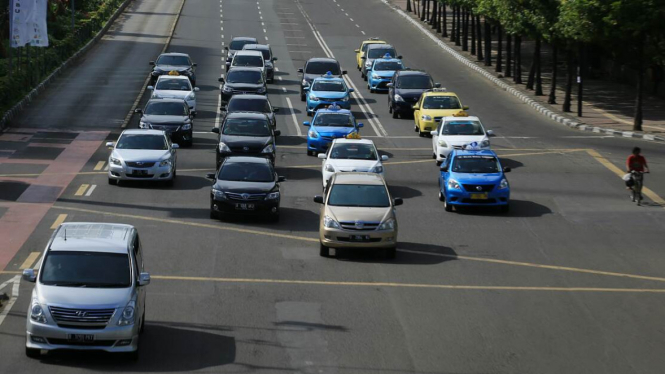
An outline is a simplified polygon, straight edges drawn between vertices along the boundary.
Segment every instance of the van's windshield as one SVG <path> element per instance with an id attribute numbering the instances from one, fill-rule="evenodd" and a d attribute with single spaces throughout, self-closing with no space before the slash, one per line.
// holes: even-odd
<path id="1" fill-rule="evenodd" d="M 43 285 L 66 287 L 95 288 L 126 288 L 132 285 L 129 254 L 100 252 L 66 251 L 49 251 L 40 270 L 41 281 Z"/>

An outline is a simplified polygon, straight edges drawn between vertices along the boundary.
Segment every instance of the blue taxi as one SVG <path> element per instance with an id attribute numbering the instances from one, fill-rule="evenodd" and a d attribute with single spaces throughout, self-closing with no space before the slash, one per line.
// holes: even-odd
<path id="1" fill-rule="evenodd" d="M 390 54 L 386 54 L 383 58 L 375 59 L 368 71 L 367 76 L 368 88 L 372 94 L 377 91 L 388 91 L 389 89 L 387 85 L 390 83 L 396 71 L 405 69 L 405 67 L 400 59 L 391 57 Z"/>
<path id="2" fill-rule="evenodd" d="M 511 171 L 509 167 L 502 167 L 498 157 L 494 151 L 481 149 L 472 143 L 466 150 L 453 150 L 441 165 L 439 181 L 439 200 L 443 201 L 445 210 L 449 212 L 455 207 L 464 206 L 496 206 L 504 213 L 509 211 L 510 185 L 504 174 Z"/>
<path id="3" fill-rule="evenodd" d="M 339 77 L 333 76 L 331 72 L 328 72 L 319 78 L 315 78 L 310 86 L 306 88 L 307 92 L 306 99 L 306 110 L 308 115 L 312 116 L 320 108 L 329 106 L 334 103 L 344 109 L 350 109 L 350 93 L 354 91 L 353 88 L 348 88 L 343 78 Z"/>
<path id="4" fill-rule="evenodd" d="M 336 105 L 333 105 L 327 108 L 323 108 L 317 111 L 314 116 L 311 123 L 308 121 L 303 122 L 303 125 L 310 128 L 307 135 L 307 155 L 315 155 L 326 152 L 335 138 L 344 138 L 353 133 L 359 134 L 359 129 L 364 125 L 361 123 L 357 123 L 351 111 L 347 109 L 343 109 Z"/>

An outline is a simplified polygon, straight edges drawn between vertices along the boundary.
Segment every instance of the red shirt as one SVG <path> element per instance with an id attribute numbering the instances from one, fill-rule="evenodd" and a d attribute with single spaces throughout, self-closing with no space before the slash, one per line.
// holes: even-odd
<path id="1" fill-rule="evenodd" d="M 629 156 L 626 162 L 627 168 L 630 171 L 638 171 L 643 172 L 644 168 L 647 164 L 646 160 L 643 156 L 639 155 L 633 155 Z"/>

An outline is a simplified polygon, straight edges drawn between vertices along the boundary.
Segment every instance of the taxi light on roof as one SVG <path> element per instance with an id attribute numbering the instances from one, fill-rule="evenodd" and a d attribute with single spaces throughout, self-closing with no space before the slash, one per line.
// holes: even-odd
<path id="1" fill-rule="evenodd" d="M 471 142 L 471 143 L 464 145 L 463 148 L 465 150 L 481 150 L 480 146 L 479 146 L 478 142 Z"/>
<path id="2" fill-rule="evenodd" d="M 455 117 L 467 117 L 468 115 L 468 113 L 463 110 L 460 111 L 452 115 Z"/>
<path id="3" fill-rule="evenodd" d="M 331 71 L 329 71 L 323 76 L 328 77 L 332 77 L 333 75 Z"/>
<path id="4" fill-rule="evenodd" d="M 350 132 L 346 137 L 346 139 L 361 139 L 361 137 L 359 133 L 357 132 Z"/>
<path id="5" fill-rule="evenodd" d="M 372 38 L 368 38 L 368 40 L 380 40 L 380 38 L 376 37 L 370 37 Z"/>
<path id="6" fill-rule="evenodd" d="M 173 70 L 169 72 L 168 75 L 171 76 L 178 76 L 180 75 L 178 71 Z"/>
<path id="7" fill-rule="evenodd" d="M 447 89 L 445 88 L 434 88 L 433 87 L 432 92 L 447 92 Z"/>
<path id="8" fill-rule="evenodd" d="M 390 54 L 391 53 L 386 53 L 383 57 L 384 59 L 388 59 L 392 58 Z"/>
<path id="9" fill-rule="evenodd" d="M 342 108 L 336 103 L 334 103 L 328 106 L 329 111 L 330 110 L 339 110 Z"/>

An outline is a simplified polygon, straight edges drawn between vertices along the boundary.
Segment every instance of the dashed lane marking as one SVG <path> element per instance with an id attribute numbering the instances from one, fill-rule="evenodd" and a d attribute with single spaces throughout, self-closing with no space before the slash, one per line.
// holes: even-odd
<path id="1" fill-rule="evenodd" d="M 96 189 L 97 185 L 93 185 L 95 184 L 91 185 L 87 192 L 86 191 L 85 196 L 89 196 L 88 197 L 92 195 L 93 191 Z"/>
<path id="2" fill-rule="evenodd" d="M 50 228 L 53 230 L 58 228 L 66 219 L 67 218 L 67 214 L 59 214 L 55 221 L 53 223 Z"/>
<path id="3" fill-rule="evenodd" d="M 53 209 L 63 210 L 84 213 L 104 215 L 108 216 L 154 222 L 168 223 L 185 226 L 207 228 L 223 231 L 228 231 L 255 235 L 269 237 L 288 239 L 313 243 L 319 243 L 318 238 L 284 234 L 225 226 L 221 226 L 217 224 L 208 224 L 171 219 L 110 212 L 98 210 L 59 206 L 55 205 Z M 633 274 L 587 269 L 554 265 L 550 265 L 498 259 L 466 256 L 406 250 L 401 251 L 417 253 L 425 253 L 429 255 L 455 259 L 488 263 L 553 270 L 559 271 L 590 274 L 624 278 L 646 280 L 652 281 L 665 282 L 665 278 Z"/>
<path id="4" fill-rule="evenodd" d="M 101 170 L 103 169 L 106 162 L 107 161 L 100 161 L 95 165 L 94 170 Z"/>
<path id="5" fill-rule="evenodd" d="M 291 118 L 295 127 L 297 135 L 302 137 L 302 133 L 300 127 L 298 123 L 297 117 L 291 101 L 290 98 L 286 97 L 286 101 L 291 115 Z M 301 147 L 300 147 L 298 148 L 303 148 Z"/>
<path id="6" fill-rule="evenodd" d="M 75 193 L 75 196 L 82 196 L 88 188 L 91 185 L 87 184 L 82 184 Z"/>
<path id="7" fill-rule="evenodd" d="M 42 253 L 38 252 L 31 252 L 26 259 L 22 264 L 19 269 L 31 269 L 40 255 Z"/>

